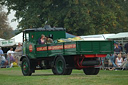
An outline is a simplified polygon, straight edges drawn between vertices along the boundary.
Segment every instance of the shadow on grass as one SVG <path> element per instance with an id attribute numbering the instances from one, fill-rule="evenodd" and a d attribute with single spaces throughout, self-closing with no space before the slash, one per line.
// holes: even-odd
<path id="1" fill-rule="evenodd" d="M 32 74 L 32 76 L 56 76 L 53 74 Z"/>
<path id="2" fill-rule="evenodd" d="M 44 74 L 32 74 L 32 76 L 71 76 L 69 75 L 55 75 L 51 73 L 52 74 L 46 74 L 48 73 Z M 74 73 L 70 75 L 77 76 L 79 75 L 80 77 L 82 75 L 83 77 L 83 73 Z"/>

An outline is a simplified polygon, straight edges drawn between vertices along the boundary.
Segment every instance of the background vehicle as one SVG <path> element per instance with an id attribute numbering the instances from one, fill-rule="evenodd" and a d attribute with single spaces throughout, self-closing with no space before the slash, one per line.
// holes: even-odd
<path id="1" fill-rule="evenodd" d="M 21 66 L 22 72 L 24 76 L 29 76 L 37 70 L 42 69 L 52 69 L 52 72 L 56 75 L 70 75 L 72 71 L 72 69 L 83 69 L 84 73 L 87 75 L 94 75 L 98 74 L 100 69 L 98 68 L 101 64 L 101 62 L 100 58 L 104 57 L 108 54 L 109 54 L 113 53 L 114 45 L 113 47 L 114 43 L 113 41 L 77 41 L 65 42 L 57 43 L 56 40 L 61 38 L 65 38 L 66 30 L 63 28 L 51 28 L 43 27 L 45 28 L 28 29 L 24 30 L 23 33 L 23 54 L 20 60 L 22 61 Z M 55 41 L 55 43 L 47 44 L 42 45 L 37 43 L 38 40 L 42 34 L 49 36 Z"/>

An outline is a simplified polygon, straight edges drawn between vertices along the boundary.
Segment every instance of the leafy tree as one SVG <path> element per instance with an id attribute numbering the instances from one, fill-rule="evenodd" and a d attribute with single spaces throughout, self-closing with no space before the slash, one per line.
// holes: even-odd
<path id="1" fill-rule="evenodd" d="M 128 17 L 128 12 L 126 12 L 128 4 L 128 1 L 126 0 L 36 0 L 38 1 L 32 0 L 1 0 L 3 4 L 7 6 L 9 11 L 12 9 L 16 11 L 15 17 L 16 15 L 17 20 L 19 20 L 19 27 L 23 28 L 22 29 L 42 27 L 43 26 L 47 23 L 53 26 L 60 27 L 65 27 L 69 33 L 72 33 L 76 35 L 83 35 L 96 34 L 111 33 L 115 33 L 123 31 L 128 31 L 128 25 L 126 25 L 128 21 L 127 15 Z"/>
<path id="2" fill-rule="evenodd" d="M 9 25 L 7 17 L 7 14 L 3 11 L 1 5 L 0 7 L 0 38 L 8 39 L 12 37 L 12 29 Z"/>

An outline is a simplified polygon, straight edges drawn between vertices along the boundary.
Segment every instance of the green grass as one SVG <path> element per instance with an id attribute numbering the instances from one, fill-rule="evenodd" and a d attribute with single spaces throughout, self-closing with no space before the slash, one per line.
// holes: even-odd
<path id="1" fill-rule="evenodd" d="M 21 72 L 21 69 L 19 67 L 15 67 L 13 68 L 0 68 L 0 85 L 128 85 L 128 72 L 127 70 L 123 71 L 120 70 L 116 71 L 101 70 L 99 74 L 97 75 L 85 75 L 82 70 L 73 70 L 72 74 L 70 75 L 53 75 L 52 71 L 50 70 L 39 70 L 32 74 L 32 76 L 23 76 Z"/>

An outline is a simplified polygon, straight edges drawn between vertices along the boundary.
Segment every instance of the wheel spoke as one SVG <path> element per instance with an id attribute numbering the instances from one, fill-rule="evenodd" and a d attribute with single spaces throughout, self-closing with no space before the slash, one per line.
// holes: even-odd
<path id="1" fill-rule="evenodd" d="M 25 57 L 22 61 L 22 65 L 21 66 L 23 75 L 28 76 L 32 75 L 31 74 L 29 63 L 29 62 Z"/>

